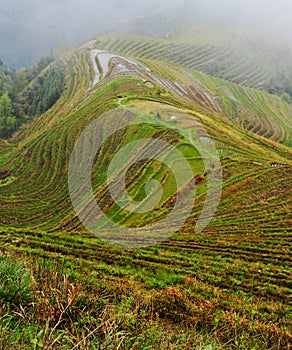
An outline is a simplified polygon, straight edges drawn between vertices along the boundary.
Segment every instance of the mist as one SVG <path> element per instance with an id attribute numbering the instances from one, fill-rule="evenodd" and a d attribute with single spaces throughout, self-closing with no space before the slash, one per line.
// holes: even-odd
<path id="1" fill-rule="evenodd" d="M 173 29 L 177 26 L 203 24 L 210 27 L 215 24 L 245 26 L 264 35 L 270 35 L 280 40 L 284 40 L 292 45 L 292 2 L 288 0 L 280 0 L 276 1 L 269 0 L 149 0 L 59 0 L 0 0 L 0 57 L 13 67 L 18 68 L 31 64 L 37 57 L 47 54 L 53 49 L 57 49 L 62 45 L 77 45 L 96 37 L 100 34 L 112 32 L 116 33 L 121 32 L 158 36 L 164 36 L 166 32 Z"/>
<path id="2" fill-rule="evenodd" d="M 140 16 L 146 13 L 150 13 L 152 8 L 159 6 L 159 1 L 154 0 L 142 1 L 138 2 L 133 0 L 85 0 L 81 1 L 77 0 L 13 0 L 7 1 L 0 0 L 0 57 L 4 59 L 7 63 L 17 68 L 28 65 L 37 57 L 48 53 L 51 49 L 55 49 L 63 45 L 76 45 L 97 36 L 103 29 L 122 19 L 136 16 Z"/>
<path id="3" fill-rule="evenodd" d="M 271 0 L 186 0 L 182 2 L 189 9 L 193 17 L 189 22 L 204 22 L 211 25 L 215 23 L 227 24 L 244 25 L 251 26 L 258 31 L 264 33 L 266 32 L 272 35 L 282 36 L 289 39 L 292 44 L 292 2 L 289 0 L 281 0 L 277 1 Z"/>

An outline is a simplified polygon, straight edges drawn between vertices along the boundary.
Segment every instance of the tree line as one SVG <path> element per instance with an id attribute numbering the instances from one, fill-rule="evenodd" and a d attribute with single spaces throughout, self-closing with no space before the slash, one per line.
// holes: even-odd
<path id="1" fill-rule="evenodd" d="M 14 71 L 5 65 L 0 58 L 0 138 L 5 139 L 11 137 L 13 133 L 19 129 L 21 125 L 39 115 L 47 110 L 58 100 L 62 93 L 64 88 L 65 74 L 65 68 L 63 63 L 59 60 L 55 60 L 53 56 L 47 56 L 39 60 L 33 67 L 24 69 L 18 72 Z"/>

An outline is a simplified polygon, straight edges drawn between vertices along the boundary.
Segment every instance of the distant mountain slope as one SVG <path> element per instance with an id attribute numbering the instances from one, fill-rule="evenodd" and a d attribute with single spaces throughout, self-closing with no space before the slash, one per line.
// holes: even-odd
<path id="1" fill-rule="evenodd" d="M 53 56 L 48 56 L 40 59 L 36 64 L 29 68 L 16 72 L 9 68 L 0 60 L 0 138 L 10 138 L 15 131 L 19 130 L 22 124 L 25 123 L 49 109 L 60 97 L 64 87 L 64 66 L 62 61 L 54 58 Z"/>
<path id="2" fill-rule="evenodd" d="M 178 36 L 180 39 L 158 39 L 130 36 L 106 36 L 98 38 L 98 46 L 108 50 L 139 58 L 169 62 L 176 66 L 188 67 L 197 78 L 204 81 L 203 85 L 207 86 L 213 93 L 222 99 L 225 107 L 220 114 L 227 115 L 235 122 L 260 134 L 288 144 L 291 142 L 291 119 L 292 107 L 280 99 L 259 91 L 244 88 L 227 82 L 241 82 L 241 85 L 259 87 L 262 91 L 265 87 L 269 91 L 271 79 L 277 80 L 279 76 L 275 66 L 276 58 L 273 50 L 268 51 L 271 53 L 270 62 L 268 57 L 264 58 L 265 51 L 256 53 L 251 50 L 244 52 L 244 42 L 247 46 L 252 44 L 251 40 L 246 41 L 242 40 L 242 59 L 236 60 L 234 55 L 240 54 L 230 46 L 227 38 L 223 46 L 222 37 L 220 33 L 214 38 L 214 31 L 208 34 L 203 30 L 193 37 L 193 28 L 186 37 L 179 31 L 172 34 Z M 198 74 L 197 70 L 208 72 L 215 77 L 223 76 L 224 81 Z M 282 57 L 285 62 L 279 69 L 287 69 L 291 63 L 288 58 Z M 276 122 L 273 126 L 267 128 L 263 126 Z M 258 63 L 253 63 L 258 55 Z M 217 107 L 220 101 L 215 101 Z M 208 44 L 212 39 L 213 45 Z M 222 66 L 226 67 L 225 74 Z M 281 109 L 285 110 L 283 115 Z M 258 118 L 262 121 L 257 122 Z"/>
<path id="3" fill-rule="evenodd" d="M 221 26 L 203 26 L 181 28 L 168 32 L 164 38 L 157 40 L 150 38 L 140 39 L 134 36 L 106 36 L 100 39 L 102 47 L 136 57 L 160 60 L 183 66 L 191 69 L 198 70 L 222 79 L 238 84 L 259 89 L 263 89 L 272 93 L 280 94 L 287 91 L 292 97 L 292 51 L 287 45 L 279 43 L 275 40 L 258 36 L 251 31 L 242 28 Z"/>
<path id="4" fill-rule="evenodd" d="M 13 80 L 15 76 L 15 72 L 4 63 L 0 57 L 0 96 L 2 95 L 11 89 L 13 85 Z"/>

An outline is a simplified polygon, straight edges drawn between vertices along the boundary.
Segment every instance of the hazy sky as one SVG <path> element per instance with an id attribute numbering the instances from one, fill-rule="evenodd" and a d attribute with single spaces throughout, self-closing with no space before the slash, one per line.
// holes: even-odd
<path id="1" fill-rule="evenodd" d="M 96 37 L 101 31 L 121 19 L 136 16 L 147 16 L 160 14 L 161 20 L 173 19 L 173 26 L 191 22 L 196 23 L 206 23 L 210 26 L 216 22 L 230 24 L 248 24 L 259 30 L 276 34 L 280 37 L 284 37 L 292 42 L 292 0 L 161 0 L 19 0 L 0 0 L 0 56 L 16 66 L 21 65 L 22 60 L 26 64 L 39 54 L 43 54 L 63 43 L 72 44 L 78 44 L 88 39 Z"/>

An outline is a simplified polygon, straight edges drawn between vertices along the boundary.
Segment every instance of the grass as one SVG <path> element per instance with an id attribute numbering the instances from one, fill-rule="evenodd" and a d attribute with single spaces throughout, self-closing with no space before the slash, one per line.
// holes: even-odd
<path id="1" fill-rule="evenodd" d="M 152 283 L 144 285 L 136 279 L 131 279 L 129 274 L 122 280 L 111 272 L 106 278 L 104 274 L 106 265 L 101 265 L 98 269 L 98 274 L 93 279 L 94 264 L 88 269 L 81 260 L 73 262 L 63 258 L 52 259 L 47 254 L 46 258 L 22 258 L 18 255 L 17 259 L 31 268 L 31 287 L 33 291 L 33 303 L 20 307 L 12 312 L 10 304 L 3 303 L 1 307 L 1 347 L 9 345 L 16 349 L 44 348 L 73 349 L 114 349 L 119 346 L 126 349 L 138 348 L 145 349 L 185 349 L 192 348 L 205 349 L 211 345 L 215 349 L 232 348 L 251 349 L 269 349 L 277 343 L 284 349 L 289 343 L 290 334 L 283 326 L 286 313 L 281 302 L 270 303 L 255 296 L 251 297 L 242 292 L 237 291 L 230 294 L 213 285 L 190 276 L 182 277 L 179 272 L 170 274 L 163 268 L 156 270 L 155 276 L 148 273 Z M 140 276 L 144 276 L 148 269 L 138 272 Z M 239 284 L 238 276 L 234 281 L 235 286 Z M 85 269 L 87 277 L 80 272 Z M 132 267 L 129 273 L 136 270 Z"/>
<path id="2" fill-rule="evenodd" d="M 20 265 L 16 263 L 10 258 L 5 257 L 1 257 L 0 262 L 0 298 L 1 302 L 9 304 L 13 303 L 16 306 L 22 305 L 24 306 L 28 304 L 32 299 L 32 289 L 30 283 L 30 274 Z"/>

